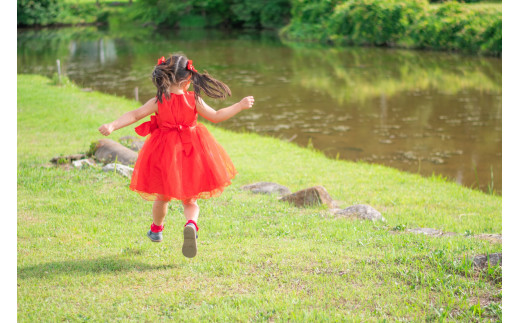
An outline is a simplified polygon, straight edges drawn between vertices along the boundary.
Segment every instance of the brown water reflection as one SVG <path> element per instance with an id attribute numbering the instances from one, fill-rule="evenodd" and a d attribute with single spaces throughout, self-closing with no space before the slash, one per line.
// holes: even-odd
<path id="1" fill-rule="evenodd" d="M 441 53 L 365 48 L 294 48 L 281 44 L 275 35 L 267 33 L 226 33 L 195 31 L 153 33 L 100 31 L 92 28 L 71 28 L 63 30 L 23 31 L 18 34 L 18 72 L 52 74 L 55 69 L 55 59 L 60 58 L 68 77 L 82 86 L 134 98 L 134 88 L 138 86 L 141 102 L 153 96 L 154 90 L 149 79 L 149 74 L 157 57 L 180 50 L 194 60 L 197 70 L 206 69 L 230 85 L 235 100 L 247 95 L 255 95 L 255 108 L 221 124 L 225 128 L 251 131 L 274 136 L 306 146 L 312 141 L 313 146 L 325 152 L 328 156 L 377 163 L 428 176 L 434 173 L 449 177 L 462 184 L 488 191 L 490 187 L 501 193 L 501 163 L 502 143 L 501 60 Z M 219 102 L 207 100 L 217 108 L 233 101 Z"/>

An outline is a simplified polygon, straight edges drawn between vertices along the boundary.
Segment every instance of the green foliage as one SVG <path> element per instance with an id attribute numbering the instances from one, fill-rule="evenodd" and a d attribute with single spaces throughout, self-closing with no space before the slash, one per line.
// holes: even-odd
<path id="1" fill-rule="evenodd" d="M 329 22 L 327 31 L 333 40 L 347 43 L 381 45 L 393 44 L 399 42 L 402 38 L 406 36 L 406 32 L 414 25 L 424 11 L 426 3 L 423 1 L 409 1 L 405 2 L 399 1 L 371 0 L 364 1 L 350 1 L 336 7 Z"/>
<path id="2" fill-rule="evenodd" d="M 72 25 L 93 23 L 100 22 L 104 23 L 108 22 L 109 15 L 122 9 L 121 8 L 108 6 L 106 2 L 102 1 L 98 7 L 95 1 L 69 1 L 47 0 L 40 1 L 22 0 L 18 0 L 18 20 L 17 22 L 18 26 L 36 26 L 59 25 Z"/>
<path id="3" fill-rule="evenodd" d="M 500 55 L 502 50 L 501 41 L 502 41 L 501 28 L 501 23 L 502 19 L 501 12 L 489 12 L 481 10 L 472 10 L 466 6 L 455 2 L 448 2 L 429 12 L 419 21 L 417 26 L 410 31 L 410 35 L 419 48 L 433 49 L 438 50 L 444 49 L 451 50 L 460 50 L 468 52 Z"/>
<path id="4" fill-rule="evenodd" d="M 182 16 L 188 13 L 188 9 L 191 7 L 189 2 L 180 2 L 164 0 L 143 0 L 138 2 L 129 9 L 129 18 L 134 21 L 151 22 L 161 25 L 177 27 Z"/>
<path id="5" fill-rule="evenodd" d="M 95 155 L 95 151 L 97 150 L 98 141 L 92 141 L 87 152 L 86 153 L 87 157 L 91 157 Z"/>
<path id="6" fill-rule="evenodd" d="M 28 0 L 17 0 L 17 22 L 18 26 L 43 25 L 47 25 L 53 23 L 62 8 L 60 4 L 57 0 L 42 0 L 38 1 Z"/>
<path id="7" fill-rule="evenodd" d="M 482 0 L 456 0 L 457 2 L 464 3 L 475 3 L 482 2 Z M 430 3 L 442 3 L 451 1 L 453 0 L 429 0 Z"/>
<path id="8" fill-rule="evenodd" d="M 258 1 L 254 0 L 189 0 L 180 2 L 167 0 L 140 0 L 122 10 L 124 19 L 128 21 L 174 28 L 185 27 L 266 28 L 280 28 L 290 22 L 286 27 L 282 28 L 281 35 L 288 40 L 301 41 L 316 41 L 325 43 L 407 47 L 440 50 L 451 50 L 500 56 L 502 49 L 502 20 L 501 9 L 482 5 L 467 5 L 456 2 L 432 1 L 443 3 L 430 5 L 427 0 L 289 0 Z M 103 3 L 98 7 L 94 1 L 60 3 L 56 0 L 33 1 L 27 0 L 18 0 L 18 26 L 108 22 L 110 14 L 117 11 Z"/>
<path id="9" fill-rule="evenodd" d="M 70 86 L 74 86 L 73 84 L 67 76 L 63 75 L 60 76 L 56 73 L 55 72 L 52 76 L 51 80 L 51 84 L 59 86 L 70 87 Z"/>
<path id="10" fill-rule="evenodd" d="M 406 225 L 404 224 L 399 224 L 391 229 L 394 231 L 404 231 L 406 229 Z"/>
<path id="11" fill-rule="evenodd" d="M 289 0 L 260 1 L 250 0 L 235 0 L 231 1 L 219 0 L 193 0 L 182 2 L 174 2 L 166 0 L 145 0 L 138 2 L 129 9 L 129 18 L 135 21 L 146 23 L 150 22 L 161 26 L 170 27 L 221 27 L 244 28 L 277 28 L 287 23 L 290 15 L 290 4 Z"/>
<path id="12" fill-rule="evenodd" d="M 335 6 L 341 1 L 337 0 L 325 0 L 321 1 L 305 0 L 293 0 L 291 3 L 291 20 L 289 25 L 281 29 L 281 35 L 285 35 L 292 39 L 299 41 L 315 40 L 324 41 L 327 39 L 327 33 L 325 32 L 327 21 L 333 11 Z"/>
<path id="13" fill-rule="evenodd" d="M 292 11 L 293 16 L 290 24 L 281 30 L 281 36 L 289 40 L 300 41 L 308 41 L 331 42 L 337 44 L 380 45 L 439 50 L 452 50 L 501 56 L 502 46 L 502 17 L 501 10 L 484 7 L 475 7 L 454 2 L 448 2 L 438 5 L 432 6 L 425 0 L 353 0 L 342 2 L 324 0 L 322 1 L 294 1 Z"/>

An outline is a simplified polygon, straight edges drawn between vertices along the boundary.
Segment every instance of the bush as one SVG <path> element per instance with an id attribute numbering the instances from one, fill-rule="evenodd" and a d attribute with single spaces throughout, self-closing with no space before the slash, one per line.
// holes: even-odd
<path id="1" fill-rule="evenodd" d="M 56 0 L 42 0 L 38 1 L 28 0 L 17 0 L 17 22 L 18 26 L 44 25 L 48 25 L 54 22 L 55 19 L 58 15 L 61 9 L 60 3 Z"/>
<path id="2" fill-rule="evenodd" d="M 455 2 L 449 2 L 434 6 L 430 6 L 426 0 L 353 0 L 342 2 L 330 0 L 316 1 L 305 0 L 301 1 L 294 0 L 292 12 L 293 16 L 289 25 L 282 29 L 280 33 L 282 37 L 288 40 L 330 42 L 338 44 L 374 45 L 395 46 L 413 48 L 421 48 L 439 50 L 452 50 L 501 56 L 502 46 L 501 24 L 502 18 L 501 10 L 490 10 L 466 5 Z"/>
<path id="3" fill-rule="evenodd" d="M 501 54 L 501 25 L 502 19 L 501 12 L 492 12 L 472 10 L 461 4 L 452 2 L 441 5 L 436 9 L 432 9 L 427 12 L 415 28 L 410 29 L 410 34 L 415 43 L 415 47 L 439 50 L 457 50 L 467 52 L 497 55 Z"/>
<path id="4" fill-rule="evenodd" d="M 207 27 L 257 28 L 276 28 L 288 23 L 290 16 L 290 4 L 289 0 L 258 1 L 252 0 L 235 0 L 231 1 L 223 0 L 189 0 L 182 2 L 178 2 L 167 0 L 142 0 L 134 5 L 130 10 L 131 18 L 137 21 L 144 22 L 153 22 L 158 25 L 168 27 L 190 26 Z"/>
<path id="5" fill-rule="evenodd" d="M 426 3 L 422 1 L 397 2 L 385 0 L 366 0 L 364 1 L 351 1 L 336 7 L 328 24 L 327 31 L 332 40 L 346 43 L 380 45 L 391 45 L 404 40 L 407 36 L 407 32 L 416 22 L 421 16 L 424 11 Z"/>
<path id="6" fill-rule="evenodd" d="M 462 3 L 475 3 L 482 2 L 482 0 L 455 0 Z M 442 3 L 451 1 L 453 0 L 429 0 L 430 3 Z"/>
<path id="7" fill-rule="evenodd" d="M 99 8 L 94 1 L 88 2 L 79 2 L 75 3 L 70 1 L 46 0 L 37 1 L 33 0 L 18 0 L 17 14 L 18 20 L 18 26 L 45 26 L 54 24 L 65 25 L 70 25 L 100 22 L 107 22 L 110 14 L 116 10 L 115 8 L 108 9 L 108 6 L 102 5 Z"/>

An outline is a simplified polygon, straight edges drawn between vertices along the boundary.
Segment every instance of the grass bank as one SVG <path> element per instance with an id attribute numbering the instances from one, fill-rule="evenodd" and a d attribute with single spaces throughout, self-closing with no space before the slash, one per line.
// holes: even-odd
<path id="1" fill-rule="evenodd" d="M 446 318 L 469 321 L 481 318 L 497 321 L 501 320 L 502 288 L 500 267 L 478 272 L 461 259 L 483 253 L 501 252 L 503 246 L 470 237 L 479 233 L 501 233 L 501 198 L 468 189 L 438 177 L 426 178 L 381 166 L 328 159 L 323 154 L 272 138 L 246 133 L 234 133 L 209 125 L 209 129 L 228 152 L 240 173 L 221 197 L 200 201 L 199 253 L 195 259 L 185 259 L 180 252 L 183 220 L 181 206 L 175 202 L 170 206 L 163 243 L 153 244 L 144 236 L 150 223 L 151 204 L 128 189 L 129 180 L 113 173 L 104 173 L 98 169 L 66 170 L 44 167 L 53 156 L 87 151 L 90 142 L 101 138 L 97 126 L 139 106 L 136 102 L 95 92 L 87 93 L 71 85 L 57 87 L 44 77 L 18 75 L 17 160 L 18 164 L 17 221 L 18 320 L 22 322 L 43 321 L 144 321 L 161 320 L 186 321 L 353 320 L 434 320 Z M 342 207 L 360 203 L 369 204 L 381 211 L 387 223 L 372 223 L 333 217 L 323 208 L 298 209 L 268 196 L 258 196 L 238 190 L 240 186 L 259 181 L 273 181 L 287 186 L 293 191 L 321 184 Z M 406 233 L 405 228 L 428 227 L 461 233 L 460 236 L 437 238 Z M 130 126 L 111 135 L 112 139 L 134 134 Z"/>
<path id="2" fill-rule="evenodd" d="M 361 0 L 339 1 L 317 0 L 292 1 L 291 22 L 279 32 L 286 41 L 307 42 L 320 42 L 338 45 L 365 45 L 455 51 L 476 54 L 500 56 L 502 51 L 502 3 L 463 4 L 451 1 L 440 4 L 431 4 L 424 0 Z"/>

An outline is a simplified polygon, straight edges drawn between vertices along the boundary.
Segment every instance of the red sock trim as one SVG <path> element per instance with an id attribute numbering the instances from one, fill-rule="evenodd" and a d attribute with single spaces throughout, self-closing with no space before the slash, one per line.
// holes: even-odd
<path id="1" fill-rule="evenodd" d="M 152 221 L 151 227 L 151 231 L 155 233 L 160 232 L 162 232 L 164 227 L 164 225 L 159 226 L 155 225 Z"/>
<path id="2" fill-rule="evenodd" d="M 195 227 L 197 232 L 198 232 L 199 229 L 196 222 L 192 220 L 188 220 L 186 224 L 184 225 L 186 226 L 191 223 L 193 223 Z"/>

